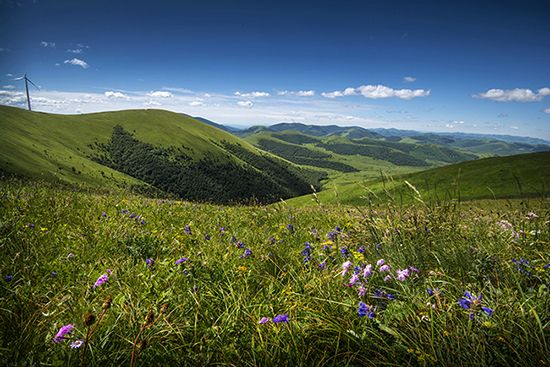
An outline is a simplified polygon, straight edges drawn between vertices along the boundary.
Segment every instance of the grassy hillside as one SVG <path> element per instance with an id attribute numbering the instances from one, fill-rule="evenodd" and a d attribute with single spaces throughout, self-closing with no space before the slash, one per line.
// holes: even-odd
<path id="1" fill-rule="evenodd" d="M 418 190 L 422 199 L 426 201 L 459 198 L 466 200 L 488 198 L 504 198 L 547 195 L 550 191 L 550 152 L 540 152 L 504 157 L 493 157 L 446 166 L 404 175 L 396 176 L 392 178 L 388 176 L 367 180 L 356 180 L 350 179 L 331 182 L 324 191 L 317 194 L 322 203 L 338 203 L 354 205 L 360 205 L 368 202 L 367 197 L 373 198 L 369 191 L 382 198 L 387 198 L 386 193 L 396 200 L 402 200 L 411 201 L 412 196 L 418 196 L 405 182 L 406 180 Z M 288 204 L 297 205 L 309 205 L 314 203 L 312 194 L 290 200 Z"/>
<path id="2" fill-rule="evenodd" d="M 135 185 L 147 186 L 185 198 L 204 201 L 226 202 L 247 200 L 253 198 L 263 201 L 272 201 L 310 192 L 311 184 L 318 185 L 320 174 L 305 171 L 261 151 L 233 135 L 183 115 L 161 110 L 134 110 L 77 115 L 59 115 L 34 112 L 0 105 L 0 168 L 3 172 L 25 177 L 36 178 L 95 187 L 124 188 Z"/>
<path id="3" fill-rule="evenodd" d="M 394 205 L 362 211 L 340 207 L 294 208 L 279 204 L 265 207 L 217 206 L 166 200 L 154 200 L 126 194 L 98 195 L 45 185 L 0 182 L 0 346 L 0 364 L 11 366 L 51 365 L 56 366 L 427 366 L 548 366 L 550 362 L 550 294 L 550 237 L 548 201 L 492 202 L 492 209 L 467 205 L 400 208 Z M 65 325 L 71 325 L 70 332 L 56 338 Z"/>

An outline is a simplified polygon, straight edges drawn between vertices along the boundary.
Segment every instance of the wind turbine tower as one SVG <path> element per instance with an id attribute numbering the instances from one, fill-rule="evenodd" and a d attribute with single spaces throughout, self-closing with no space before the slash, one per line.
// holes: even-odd
<path id="1" fill-rule="evenodd" d="M 29 92 L 28 83 L 30 83 L 35 87 L 38 89 L 41 89 L 37 86 L 28 78 L 26 73 L 25 72 L 24 76 L 14 79 L 15 80 L 25 80 L 26 95 L 27 99 L 28 110 L 31 111 L 31 107 L 30 98 Z"/>

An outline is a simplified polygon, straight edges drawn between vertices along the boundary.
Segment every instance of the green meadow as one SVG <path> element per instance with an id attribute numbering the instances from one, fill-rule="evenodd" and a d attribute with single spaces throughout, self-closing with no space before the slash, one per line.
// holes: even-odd
<path id="1" fill-rule="evenodd" d="M 542 366 L 550 364 L 549 328 L 550 324 L 550 216 L 548 201 L 542 198 L 484 201 L 418 201 L 413 205 L 401 206 L 396 199 L 354 208 L 320 203 L 314 206 L 294 207 L 283 202 L 266 206 L 223 206 L 150 198 L 119 191 L 101 192 L 43 183 L 5 179 L 0 186 L 0 238 L 2 279 L 0 284 L 0 359 L 4 365 L 237 365 L 350 366 L 361 365 L 460 366 L 477 365 Z"/>

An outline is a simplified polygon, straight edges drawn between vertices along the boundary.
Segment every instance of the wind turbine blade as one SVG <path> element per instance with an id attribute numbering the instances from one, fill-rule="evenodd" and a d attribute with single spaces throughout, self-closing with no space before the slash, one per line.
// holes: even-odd
<path id="1" fill-rule="evenodd" d="M 34 84 L 31 80 L 27 78 L 27 81 L 32 84 L 32 85 L 38 89 L 41 89 L 39 87 Z"/>

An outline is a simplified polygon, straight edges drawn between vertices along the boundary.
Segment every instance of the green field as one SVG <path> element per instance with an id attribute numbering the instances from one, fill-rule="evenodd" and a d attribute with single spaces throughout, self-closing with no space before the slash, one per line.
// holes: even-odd
<path id="1" fill-rule="evenodd" d="M 328 204 L 364 205 L 371 200 L 377 201 L 390 195 L 400 201 L 410 202 L 414 200 L 434 201 L 451 199 L 464 200 L 499 198 L 530 197 L 547 197 L 550 189 L 550 152 L 540 152 L 513 156 L 488 158 L 456 164 L 408 174 L 392 176 L 381 170 L 378 173 L 378 177 L 367 178 L 360 174 L 349 174 L 343 175 L 327 184 L 324 190 L 318 193 L 316 198 L 312 195 L 289 199 L 289 205 L 316 205 L 317 201 Z"/>
<path id="2" fill-rule="evenodd" d="M 300 168 L 254 147 L 241 139 L 221 130 L 180 114 L 159 110 L 133 110 L 77 115 L 59 115 L 34 112 L 0 105 L 0 171 L 8 174 L 94 188 L 124 189 L 137 186 L 141 190 L 200 201 L 223 203 L 257 201 L 270 202 L 311 192 L 311 186 L 321 187 L 319 182 L 326 174 Z"/>
<path id="3" fill-rule="evenodd" d="M 0 270 L 0 359 L 3 365 L 234 365 L 351 366 L 364 365 L 457 366 L 484 365 L 529 366 L 550 364 L 550 265 L 550 213 L 547 199 L 492 201 L 488 204 L 447 202 L 429 206 L 418 205 L 402 209 L 392 203 L 356 209 L 323 205 L 311 208 L 297 208 L 280 203 L 266 207 L 218 206 L 147 198 L 121 193 L 105 194 L 68 189 L 49 184 L 8 180 L 0 182 Z M 75 326 L 64 336 L 62 326 Z M 383 258 L 388 271 L 380 265 Z"/>

